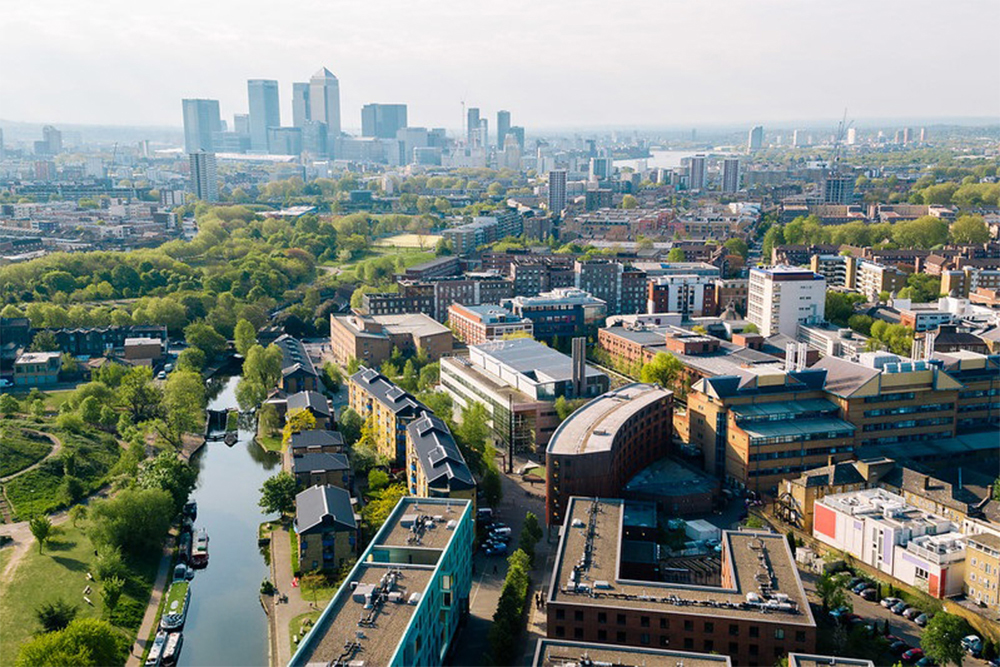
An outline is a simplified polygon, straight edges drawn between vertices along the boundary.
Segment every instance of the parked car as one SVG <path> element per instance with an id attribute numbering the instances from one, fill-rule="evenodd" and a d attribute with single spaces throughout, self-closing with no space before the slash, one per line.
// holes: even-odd
<path id="1" fill-rule="evenodd" d="M 853 577 L 849 582 L 847 586 L 849 589 L 853 589 L 857 585 L 866 581 L 863 577 Z"/>
<path id="2" fill-rule="evenodd" d="M 0 388 L 7 388 L 13 386 L 13 384 L 10 379 L 4 378 L 0 378 Z"/>
<path id="3" fill-rule="evenodd" d="M 978 655 L 982 650 L 982 639 L 976 635 L 968 635 L 961 640 L 961 647 L 973 655 Z"/>
<path id="4" fill-rule="evenodd" d="M 911 621 L 923 613 L 921 610 L 915 607 L 910 607 L 903 612 L 903 617 Z"/>
<path id="5" fill-rule="evenodd" d="M 878 594 L 877 589 L 873 588 L 869 588 L 862 591 L 860 595 L 864 600 L 873 602 L 878 600 Z"/>
<path id="6" fill-rule="evenodd" d="M 838 619 L 850 613 L 850 608 L 843 606 L 829 611 L 829 615 L 833 618 Z"/>
<path id="7" fill-rule="evenodd" d="M 897 604 L 903 601 L 899 598 L 895 597 L 886 597 L 881 600 L 880 604 L 884 607 L 890 609 Z"/>
<path id="8" fill-rule="evenodd" d="M 503 526 L 501 527 L 493 527 L 490 532 L 491 536 L 496 537 L 501 537 L 509 539 L 513 531 L 507 526 Z"/>
<path id="9" fill-rule="evenodd" d="M 931 658 L 926 655 L 915 663 L 917 667 L 936 667 L 937 663 Z"/>
<path id="10" fill-rule="evenodd" d="M 873 586 L 867 581 L 863 581 L 857 584 L 850 589 L 856 594 L 860 594 L 864 590 Z"/>
<path id="11" fill-rule="evenodd" d="M 909 605 L 905 602 L 901 601 L 896 604 L 892 606 L 890 610 L 897 615 L 901 615 L 905 610 L 909 608 Z"/>
<path id="12" fill-rule="evenodd" d="M 911 648 L 906 642 L 902 641 L 898 641 L 892 643 L 889 648 L 892 653 L 896 655 L 901 655 L 906 652 L 910 650 Z"/>
<path id="13" fill-rule="evenodd" d="M 917 661 L 924 657 L 924 653 L 922 649 L 918 647 L 907 650 L 901 657 L 904 662 L 908 663 L 912 663 Z"/>
<path id="14" fill-rule="evenodd" d="M 852 613 L 843 614 L 840 618 L 840 620 L 844 625 L 853 624 L 863 621 L 863 620 L 859 615 Z"/>
<path id="15" fill-rule="evenodd" d="M 913 620 L 917 625 L 921 627 L 925 627 L 932 616 L 926 613 L 921 613 Z"/>

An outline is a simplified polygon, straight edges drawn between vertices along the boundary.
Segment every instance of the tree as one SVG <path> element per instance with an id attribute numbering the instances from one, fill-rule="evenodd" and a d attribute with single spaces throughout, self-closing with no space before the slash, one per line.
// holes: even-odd
<path id="1" fill-rule="evenodd" d="M 832 291 L 827 291 L 825 299 L 825 316 L 828 321 L 839 326 L 848 326 L 848 320 L 853 315 L 855 304 L 863 302 L 866 298 L 861 294 Z"/>
<path id="2" fill-rule="evenodd" d="M 846 573 L 832 574 L 825 572 L 817 581 L 816 587 L 817 593 L 821 599 L 824 612 L 842 607 L 852 608 L 852 604 L 846 593 L 846 585 L 848 581 L 848 576 Z"/>
<path id="3" fill-rule="evenodd" d="M 686 262 L 686 255 L 683 249 L 678 247 L 675 247 L 670 250 L 667 255 L 666 260 L 668 262 Z"/>
<path id="4" fill-rule="evenodd" d="M 196 468 L 179 458 L 172 451 L 164 451 L 144 464 L 140 469 L 136 480 L 136 487 L 143 489 L 159 489 L 169 493 L 173 501 L 174 513 L 179 512 L 187 501 L 196 484 L 198 472 Z"/>
<path id="5" fill-rule="evenodd" d="M 963 617 L 944 612 L 937 612 L 928 622 L 921 636 L 921 646 L 926 654 L 939 664 L 954 664 L 961 667 L 965 651 L 961 644 L 962 638 L 972 632 L 969 624 Z"/>
<path id="6" fill-rule="evenodd" d="M 361 511 L 367 534 L 373 535 L 384 523 L 400 499 L 407 495 L 406 484 L 398 483 L 386 487 L 379 491 L 373 499 Z"/>
<path id="7" fill-rule="evenodd" d="M 90 525 L 89 534 L 92 540 L 98 547 L 117 548 L 127 557 L 136 558 L 161 548 L 163 540 L 175 515 L 174 501 L 170 493 L 161 489 L 135 489 L 123 489 L 114 497 L 94 502 L 90 510 Z"/>
<path id="8" fill-rule="evenodd" d="M 760 332 L 759 328 L 756 324 L 752 323 L 748 323 L 742 328 L 742 333 L 747 334 L 759 334 Z"/>
<path id="9" fill-rule="evenodd" d="M 621 208 L 626 209 L 633 209 L 638 207 L 638 203 L 637 198 L 630 194 L 626 194 L 623 198 L 621 204 Z"/>
<path id="10" fill-rule="evenodd" d="M 990 238 L 990 234 L 989 229 L 982 217 L 977 215 L 965 215 L 958 218 L 950 227 L 950 235 L 952 243 L 961 244 L 980 244 L 988 242 Z"/>
<path id="11" fill-rule="evenodd" d="M 113 576 L 106 579 L 102 582 L 102 598 L 109 617 L 114 613 L 123 592 L 125 582 L 123 578 Z"/>
<path id="12" fill-rule="evenodd" d="M 297 408 L 289 411 L 286 418 L 286 423 L 283 432 L 283 437 L 282 441 L 283 445 L 287 445 L 290 441 L 293 434 L 314 429 L 316 428 L 316 420 L 313 414 L 309 410 L 302 408 Z"/>
<path id="13" fill-rule="evenodd" d="M 204 367 L 206 362 L 206 357 L 204 352 L 198 348 L 187 348 L 180 352 L 177 359 L 177 370 L 191 371 L 200 373 Z"/>
<path id="14" fill-rule="evenodd" d="M 340 416 L 338 427 L 344 438 L 345 444 L 349 447 L 353 446 L 359 439 L 361 435 L 361 430 L 364 424 L 363 418 L 355 411 L 349 407 L 344 409 Z"/>
<path id="15" fill-rule="evenodd" d="M 206 403 L 205 387 L 203 379 L 199 373 L 188 370 L 176 370 L 169 375 L 164 388 L 162 402 L 165 428 L 161 430 L 161 435 L 174 444 L 179 445 L 183 434 L 201 429 L 204 424 L 204 410 Z"/>
<path id="16" fill-rule="evenodd" d="M 61 598 L 57 598 L 55 601 L 43 603 L 35 609 L 35 615 L 42 627 L 44 632 L 54 632 L 62 630 L 72 622 L 76 616 L 79 610 L 77 606 L 73 605 Z"/>
<path id="17" fill-rule="evenodd" d="M 91 618 L 76 618 L 62 630 L 38 635 L 21 646 L 14 667 L 36 667 L 40 665 L 75 665 L 80 667 L 124 664 L 127 644 L 121 641 L 119 632 L 107 621 Z"/>
<path id="18" fill-rule="evenodd" d="M 905 248 L 916 248 L 927 249 L 947 243 L 949 234 L 949 227 L 947 221 L 931 216 L 924 216 L 914 220 L 904 221 L 893 224 L 891 233 L 893 241 Z"/>
<path id="19" fill-rule="evenodd" d="M 359 371 L 361 366 L 360 360 L 353 356 L 348 359 L 347 367 L 347 371 L 348 375 L 353 375 Z"/>
<path id="20" fill-rule="evenodd" d="M 482 483 L 484 498 L 487 504 L 492 507 L 496 507 L 502 498 L 503 492 L 501 480 L 499 471 L 493 466 L 489 466 L 483 476 Z"/>
<path id="21" fill-rule="evenodd" d="M 34 352 L 42 352 L 59 351 L 59 345 L 53 333 L 49 331 L 42 331 L 35 334 L 29 349 Z"/>
<path id="22" fill-rule="evenodd" d="M 482 452 L 485 448 L 489 432 L 487 408 L 478 402 L 473 402 L 463 409 L 461 423 L 456 427 L 455 436 L 464 446 L 475 451 Z"/>
<path id="23" fill-rule="evenodd" d="M 679 377 L 684 368 L 683 364 L 673 355 L 661 352 L 656 354 L 652 360 L 643 365 L 640 375 L 641 382 L 658 384 L 663 387 L 672 387 Z"/>
<path id="24" fill-rule="evenodd" d="M 130 369 L 122 378 L 117 393 L 118 402 L 129 411 L 134 423 L 139 423 L 157 417 L 160 411 L 161 391 L 152 381 L 152 371 L 150 367 L 138 366 Z"/>
<path id="25" fill-rule="evenodd" d="M 293 475 L 288 472 L 281 472 L 265 480 L 261 488 L 261 497 L 258 504 L 266 514 L 275 513 L 283 515 L 293 512 L 295 508 L 295 498 L 297 491 L 297 483 Z"/>
<path id="26" fill-rule="evenodd" d="M 323 374 L 323 382 L 329 392 L 336 393 L 341 389 L 343 382 L 343 376 L 338 366 L 331 362 L 327 362 L 322 366 Z"/>
<path id="27" fill-rule="evenodd" d="M 567 400 L 564 396 L 559 396 L 554 403 L 554 408 L 558 417 L 562 421 L 569 417 L 574 412 L 588 402 L 588 399 L 584 398 L 571 400 Z"/>
<path id="28" fill-rule="evenodd" d="M 93 396 L 89 396 L 80 403 L 79 410 L 79 414 L 82 419 L 89 424 L 95 425 L 100 423 L 101 409 L 101 404 L 97 398 Z"/>
<path id="29" fill-rule="evenodd" d="M 388 486 L 390 479 L 388 473 L 379 469 L 371 469 L 368 473 L 368 492 L 376 492 Z"/>
<path id="30" fill-rule="evenodd" d="M 740 238 L 731 238 L 722 245 L 732 253 L 740 256 L 745 259 L 746 259 L 749 253 L 749 248 L 746 242 Z"/>
<path id="31" fill-rule="evenodd" d="M 239 354 L 245 358 L 247 353 L 252 346 L 257 344 L 256 329 L 253 324 L 244 319 L 240 319 L 237 323 L 234 330 L 234 342 L 236 350 Z"/>
<path id="32" fill-rule="evenodd" d="M 74 505 L 68 510 L 68 515 L 74 527 L 78 526 L 79 521 L 87 519 L 87 507 L 84 505 Z"/>
<path id="33" fill-rule="evenodd" d="M 3 393 L 5 394 L 0 394 L 0 413 L 7 417 L 10 417 L 16 414 L 20 409 L 20 405 L 17 399 L 11 394 Z"/>
<path id="34" fill-rule="evenodd" d="M 44 401 L 41 399 L 34 399 L 30 405 L 30 412 L 36 421 L 41 421 L 44 417 L 46 411 Z"/>
<path id="35" fill-rule="evenodd" d="M 791 552 L 794 559 L 796 553 L 797 547 L 794 531 L 790 530 L 786 533 L 786 538 Z"/>
<path id="36" fill-rule="evenodd" d="M 202 350 L 205 354 L 207 359 L 211 359 L 225 350 L 227 345 L 226 339 L 211 326 L 203 322 L 196 322 L 188 325 L 184 330 L 185 338 L 188 345 Z"/>
<path id="37" fill-rule="evenodd" d="M 53 526 L 49 518 L 45 516 L 36 516 L 30 520 L 29 525 L 30 531 L 38 543 L 40 555 L 42 553 L 44 544 L 50 539 L 53 531 Z"/>
<path id="38" fill-rule="evenodd" d="M 251 347 L 248 351 L 243 364 L 242 377 L 237 387 L 236 394 L 240 407 L 246 410 L 256 407 L 265 400 L 269 391 L 277 385 L 281 377 L 282 363 L 282 353 L 280 348 L 272 343 L 266 349 L 258 344 Z"/>

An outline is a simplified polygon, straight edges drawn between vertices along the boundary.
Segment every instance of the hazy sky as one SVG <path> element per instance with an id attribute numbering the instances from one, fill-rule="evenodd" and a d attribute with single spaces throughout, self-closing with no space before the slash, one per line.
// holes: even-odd
<path id="1" fill-rule="evenodd" d="M 263 2 L 258 0 L 0 0 L 0 119 L 37 122 L 181 126 L 181 97 L 219 98 L 224 118 L 246 111 L 246 78 L 271 78 L 279 80 L 283 124 L 291 124 L 290 87 L 325 64 L 340 80 L 344 128 L 360 127 L 360 106 L 366 102 L 408 103 L 410 125 L 461 127 L 461 101 L 481 108 L 493 127 L 497 109 L 511 110 L 514 124 L 536 127 L 615 125 L 686 125 L 839 118 L 846 105 L 852 118 L 1000 116 L 1000 1 L 991 0 L 651 0 L 644 2 L 577 0 L 292 0 Z"/>

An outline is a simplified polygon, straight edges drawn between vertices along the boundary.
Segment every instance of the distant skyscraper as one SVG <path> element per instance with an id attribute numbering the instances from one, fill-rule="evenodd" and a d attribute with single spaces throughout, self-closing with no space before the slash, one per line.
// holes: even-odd
<path id="1" fill-rule="evenodd" d="M 926 127 L 921 127 L 919 134 L 919 139 L 920 143 L 926 143 L 928 139 L 928 133 Z"/>
<path id="2" fill-rule="evenodd" d="M 306 122 L 311 121 L 310 94 L 310 84 L 307 82 L 295 82 L 293 85 L 292 102 L 293 126 L 299 128 L 305 127 Z"/>
<path id="3" fill-rule="evenodd" d="M 341 133 L 341 119 L 339 82 L 336 76 L 324 67 L 310 78 L 310 92 L 311 120 L 326 123 L 328 139 L 331 145 Z"/>
<path id="4" fill-rule="evenodd" d="M 39 141 L 34 141 L 34 153 L 37 155 L 56 155 L 62 152 L 62 136 L 61 132 L 51 125 L 45 125 L 42 130 L 43 139 Z"/>
<path id="5" fill-rule="evenodd" d="M 843 176 L 831 174 L 824 181 L 823 187 L 824 195 L 824 202 L 835 204 L 851 204 L 853 201 L 855 179 L 850 176 Z"/>
<path id="6" fill-rule="evenodd" d="M 590 157 L 589 174 L 590 181 L 601 181 L 610 179 L 613 173 L 613 160 L 609 157 Z"/>
<path id="7" fill-rule="evenodd" d="M 722 192 L 733 193 L 739 191 L 740 187 L 740 161 L 738 157 L 728 157 L 724 159 L 723 165 Z"/>
<path id="8" fill-rule="evenodd" d="M 479 145 L 484 148 L 489 146 L 489 138 L 488 119 L 482 118 L 480 121 L 480 128 Z"/>
<path id="9" fill-rule="evenodd" d="M 564 170 L 554 170 L 549 172 L 549 183 L 548 204 L 550 212 L 558 215 L 566 206 L 566 194 L 567 172 Z"/>
<path id="10" fill-rule="evenodd" d="M 182 102 L 185 140 L 185 152 L 192 154 L 201 151 L 214 152 L 213 137 L 214 133 L 222 131 L 222 126 L 218 100 L 208 99 L 184 99 Z"/>
<path id="11" fill-rule="evenodd" d="M 250 132 L 250 119 L 249 114 L 234 114 L 234 132 L 239 135 L 249 136 Z"/>
<path id="12" fill-rule="evenodd" d="M 208 202 L 218 202 L 218 189 L 216 163 L 216 157 L 214 153 L 200 151 L 189 154 L 190 167 L 191 189 L 198 199 Z"/>
<path id="13" fill-rule="evenodd" d="M 328 132 L 326 124 L 324 122 L 309 120 L 302 129 L 302 146 L 303 150 L 315 156 L 327 156 L 329 151 L 328 148 Z"/>
<path id="14" fill-rule="evenodd" d="M 523 126 L 513 126 L 509 128 L 509 133 L 515 136 L 518 142 L 521 151 L 523 155 L 525 148 L 525 134 Z"/>
<path id="15" fill-rule="evenodd" d="M 848 128 L 846 135 L 846 141 L 847 145 L 855 145 L 857 142 L 857 133 L 856 128 L 850 127 L 852 128 Z"/>
<path id="16" fill-rule="evenodd" d="M 748 142 L 748 150 L 751 151 L 759 150 L 763 147 L 764 135 L 764 131 L 763 127 L 758 125 L 752 128 L 749 133 Z"/>
<path id="17" fill-rule="evenodd" d="M 407 126 L 407 106 L 403 104 L 380 104 L 373 103 L 365 105 L 362 109 L 362 136 L 390 139 L 395 139 L 398 131 Z"/>
<path id="18" fill-rule="evenodd" d="M 690 163 L 688 186 L 690 190 L 704 190 L 706 187 L 706 156 L 699 154 L 691 158 Z"/>
<path id="19" fill-rule="evenodd" d="M 794 130 L 792 136 L 792 147 L 801 147 L 804 142 L 804 133 L 799 130 Z"/>
<path id="20" fill-rule="evenodd" d="M 511 126 L 511 116 L 510 111 L 502 110 L 497 112 L 497 118 L 496 129 L 497 135 L 496 144 L 498 148 L 505 148 L 505 140 Z"/>
<path id="21" fill-rule="evenodd" d="M 299 156 L 302 152 L 303 148 L 302 128 L 292 127 L 268 127 L 268 141 L 269 151 L 274 154 Z"/>
<path id="22" fill-rule="evenodd" d="M 479 136 L 480 122 L 480 112 L 479 108 L 469 108 L 467 111 L 467 143 L 469 146 L 476 145 Z"/>
<path id="23" fill-rule="evenodd" d="M 522 153 L 516 137 L 512 133 L 508 133 L 505 139 L 502 154 L 502 166 L 515 171 L 519 171 L 521 161 Z"/>
<path id="24" fill-rule="evenodd" d="M 278 82 L 274 80 L 250 79 L 248 84 L 251 148 L 255 151 L 267 151 L 268 128 L 280 126 L 280 112 L 278 90 Z"/>
<path id="25" fill-rule="evenodd" d="M 903 131 L 903 144 L 910 144 L 912 141 L 912 128 L 906 127 Z"/>

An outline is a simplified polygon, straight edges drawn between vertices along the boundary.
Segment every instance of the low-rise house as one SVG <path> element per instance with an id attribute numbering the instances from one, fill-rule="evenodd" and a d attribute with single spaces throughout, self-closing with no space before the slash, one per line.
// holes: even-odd
<path id="1" fill-rule="evenodd" d="M 291 458 L 295 455 L 299 454 L 323 452 L 337 454 L 346 452 L 345 444 L 343 436 L 340 432 L 320 429 L 313 429 L 292 434 L 284 453 L 284 466 L 286 471 L 291 471 Z"/>
<path id="2" fill-rule="evenodd" d="M 358 519 L 354 512 L 349 492 L 335 485 L 311 486 L 296 495 L 296 507 L 295 530 L 299 546 L 299 561 L 301 570 L 337 570 L 355 555 L 358 542 Z"/>
<path id="3" fill-rule="evenodd" d="M 318 452 L 308 452 L 291 455 L 291 471 L 299 484 L 305 487 L 324 485 L 331 485 L 350 490 L 351 486 L 351 467 L 346 455 L 340 453 Z"/>
<path id="4" fill-rule="evenodd" d="M 61 352 L 24 352 L 18 356 L 14 364 L 14 386 L 41 386 L 57 383 L 62 364 L 61 363 Z"/>
<path id="5" fill-rule="evenodd" d="M 290 394 L 303 391 L 318 391 L 321 387 L 319 375 L 309 355 L 300 341 L 284 333 L 273 342 L 282 350 L 282 376 L 280 388 Z"/>
<path id="6" fill-rule="evenodd" d="M 335 424 L 333 412 L 328 400 L 321 394 L 315 391 L 302 391 L 288 396 L 286 400 L 287 414 L 300 410 L 308 410 L 316 421 L 316 429 L 332 429 Z"/>

